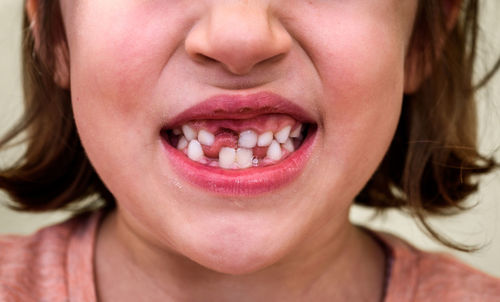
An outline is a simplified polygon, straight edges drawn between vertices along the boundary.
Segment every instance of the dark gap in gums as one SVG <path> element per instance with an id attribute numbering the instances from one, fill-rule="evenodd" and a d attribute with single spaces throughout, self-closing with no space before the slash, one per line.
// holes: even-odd
<path id="1" fill-rule="evenodd" d="M 227 128 L 221 128 L 213 134 L 216 136 L 220 134 L 224 134 L 235 135 L 237 137 L 239 134 L 235 131 L 231 129 Z"/>

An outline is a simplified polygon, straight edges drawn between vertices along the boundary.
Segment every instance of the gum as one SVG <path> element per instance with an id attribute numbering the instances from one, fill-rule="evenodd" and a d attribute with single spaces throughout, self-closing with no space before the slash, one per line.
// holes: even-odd
<path id="1" fill-rule="evenodd" d="M 218 158 L 219 152 L 222 147 L 228 147 L 236 149 L 238 146 L 238 134 L 234 132 L 228 132 L 222 132 L 215 135 L 214 143 L 210 146 L 202 145 L 203 151 L 206 156 L 210 158 Z"/>
<path id="2" fill-rule="evenodd" d="M 275 133 L 287 126 L 292 126 L 292 131 L 301 124 L 290 116 L 283 114 L 267 114 L 248 119 L 234 119 L 212 120 L 197 120 L 186 123 L 196 131 L 204 129 L 216 135 L 217 134 L 225 130 L 230 130 L 236 133 L 248 130 L 252 130 L 259 134 L 269 131 Z"/>

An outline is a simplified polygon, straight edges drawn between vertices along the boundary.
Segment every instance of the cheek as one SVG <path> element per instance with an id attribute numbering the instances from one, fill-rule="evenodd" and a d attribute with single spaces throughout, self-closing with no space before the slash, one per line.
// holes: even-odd
<path id="1" fill-rule="evenodd" d="M 113 1 L 105 1 L 89 5 L 85 3 L 79 5 L 77 9 L 82 11 L 76 13 L 75 20 L 70 22 L 77 30 L 68 32 L 71 57 L 72 92 L 86 102 L 91 102 L 113 114 L 121 114 L 125 118 L 133 116 L 137 117 L 137 112 L 147 112 L 151 101 L 158 87 L 158 81 L 167 62 L 182 40 L 183 33 L 189 23 L 189 17 L 175 12 L 181 8 L 174 4 L 161 1 L 139 1 L 123 0 L 119 6 L 109 7 Z"/>
<path id="2" fill-rule="evenodd" d="M 130 6 L 131 1 L 123 0 L 124 7 L 114 9 L 106 7 L 111 1 L 94 2 L 90 5 L 83 1 L 79 12 L 71 24 L 68 35 L 71 57 L 71 89 L 74 114 L 80 136 L 87 153 L 94 166 L 109 187 L 115 189 L 128 183 L 132 194 L 135 183 L 130 181 L 137 172 L 138 167 L 150 165 L 155 150 L 153 145 L 158 138 L 159 119 L 154 96 L 160 74 L 176 44 L 175 36 L 179 27 L 169 26 L 155 16 L 151 8 Z M 80 32 L 70 30 L 78 28 Z"/>
<path id="3" fill-rule="evenodd" d="M 322 122 L 325 130 L 324 140 L 325 162 L 331 162 L 332 168 L 341 185 L 347 179 L 358 179 L 359 189 L 372 174 L 383 157 L 391 141 L 398 122 L 402 103 L 404 75 L 405 40 L 393 26 L 367 18 L 363 20 L 354 17 L 350 23 L 334 24 L 342 29 L 329 31 L 320 39 L 315 40 L 313 56 L 319 73 L 323 83 L 324 95 Z"/>
<path id="4" fill-rule="evenodd" d="M 385 105 L 382 103 L 394 99 L 394 93 L 402 95 L 405 50 L 404 41 L 389 29 L 370 24 L 355 23 L 345 26 L 346 30 L 335 32 L 319 47 L 328 51 L 318 53 L 317 59 L 320 73 L 325 82 L 325 87 L 332 95 L 332 106 L 338 105 L 362 108 L 364 106 Z M 349 99 L 348 103 L 341 102 Z"/>
<path id="5" fill-rule="evenodd" d="M 356 20 L 343 26 L 344 30 L 334 31 L 331 36 L 324 40 L 323 49 L 329 50 L 318 55 L 319 66 L 323 66 L 319 72 L 325 81 L 325 88 L 328 98 L 325 104 L 325 112 L 329 120 L 336 120 L 341 125 L 350 125 L 357 122 L 362 123 L 376 121 L 386 125 L 385 120 L 389 119 L 386 123 L 391 123 L 398 118 L 403 93 L 405 46 L 405 40 L 393 26 L 368 20 L 364 21 Z"/>

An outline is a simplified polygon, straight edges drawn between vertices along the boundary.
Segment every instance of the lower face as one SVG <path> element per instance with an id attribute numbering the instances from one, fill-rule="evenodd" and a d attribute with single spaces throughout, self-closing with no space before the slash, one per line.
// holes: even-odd
<path id="1" fill-rule="evenodd" d="M 317 246 L 349 227 L 348 212 L 353 199 L 371 176 L 385 154 L 398 122 L 403 94 L 405 58 L 417 1 L 384 0 L 380 1 L 290 1 L 286 0 L 256 1 L 254 5 L 216 1 L 156 1 L 115 0 L 74 2 L 61 0 L 71 59 L 71 85 L 73 108 L 80 137 L 90 160 L 103 181 L 117 199 L 117 215 L 135 235 L 163 250 L 184 256 L 212 270 L 235 274 L 252 272 L 271 265 L 299 251 L 303 245 Z M 258 39 L 249 39 L 240 44 L 231 42 L 262 29 L 254 24 L 261 13 L 270 17 L 269 27 L 274 26 L 291 41 L 277 60 L 265 60 L 236 73 L 236 64 L 254 59 L 250 51 L 268 47 Z M 226 57 L 202 61 L 192 55 L 186 41 L 194 41 L 196 31 L 210 32 L 216 25 L 220 25 L 214 33 L 224 38 L 205 41 L 206 51 L 220 50 Z M 234 26 L 223 26 L 231 17 L 248 15 Z M 241 53 L 241 61 L 229 61 L 231 53 Z M 241 14 L 249 9 L 253 14 Z"/>

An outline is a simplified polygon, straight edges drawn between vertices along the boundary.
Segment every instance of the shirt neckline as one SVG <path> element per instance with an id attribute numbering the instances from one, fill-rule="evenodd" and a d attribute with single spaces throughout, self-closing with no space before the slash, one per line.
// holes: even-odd
<path id="1" fill-rule="evenodd" d="M 95 281 L 94 261 L 95 253 L 95 245 L 98 227 L 103 216 L 103 211 L 94 211 L 96 212 L 83 214 L 73 219 L 78 220 L 69 240 L 66 266 L 68 279 L 67 278 L 68 300 L 71 302 L 93 302 L 97 301 Z"/>
<path id="2" fill-rule="evenodd" d="M 68 279 L 67 283 L 69 301 L 74 302 L 93 302 L 97 301 L 94 264 L 96 238 L 99 224 L 104 216 L 104 211 L 95 211 L 95 212 L 83 214 L 75 218 L 75 227 L 69 240 L 66 266 Z M 416 285 L 418 278 L 418 273 L 415 267 L 418 260 L 417 254 L 408 244 L 390 234 L 374 231 L 363 227 L 384 249 L 385 259 L 384 285 L 382 299 L 383 302 L 408 302 L 413 301 Z"/>

